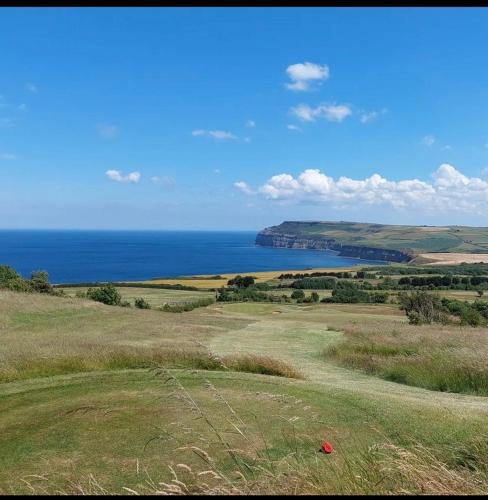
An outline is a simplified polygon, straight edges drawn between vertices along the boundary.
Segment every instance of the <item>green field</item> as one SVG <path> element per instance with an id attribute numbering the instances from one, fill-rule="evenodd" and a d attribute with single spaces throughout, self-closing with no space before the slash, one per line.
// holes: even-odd
<path id="1" fill-rule="evenodd" d="M 375 332 L 384 329 L 402 334 L 410 328 L 398 306 L 367 304 L 315 304 L 219 303 L 182 314 L 108 306 L 84 299 L 0 291 L 0 450 L 0 493 L 128 493 L 175 492 L 294 493 L 332 493 L 413 492 L 488 492 L 486 453 L 487 447 L 488 399 L 480 396 L 433 391 L 388 381 L 359 369 L 350 368 L 325 355 L 332 347 L 343 345 L 352 331 Z M 231 370 L 202 370 L 185 364 L 181 354 L 202 353 L 222 359 L 240 354 L 256 355 L 284 363 L 301 373 L 302 379 L 270 376 Z M 451 327 L 450 335 L 463 334 L 467 349 L 456 354 L 461 364 L 472 348 L 486 358 L 485 345 L 470 343 L 469 331 L 476 332 L 476 340 L 483 330 Z M 334 444 L 335 452 L 329 456 L 317 452 L 324 439 Z M 420 342 L 432 335 L 432 327 L 418 327 L 416 339 Z M 179 298 L 181 291 L 156 290 Z M 182 366 L 175 366 L 173 353 L 178 353 Z"/>
<path id="2" fill-rule="evenodd" d="M 173 304 L 191 302 L 203 298 L 211 298 L 215 296 L 215 293 L 210 291 L 196 291 L 174 290 L 140 287 L 116 287 L 121 295 L 123 300 L 128 301 L 133 305 L 136 298 L 143 298 L 153 307 L 157 307 L 167 303 Z M 88 287 L 68 287 L 61 288 L 68 296 L 73 297 L 79 292 L 86 293 Z"/>
<path id="3" fill-rule="evenodd" d="M 363 246 L 395 250 L 410 250 L 416 253 L 443 252 L 476 253 L 488 253 L 488 227 L 452 226 L 424 226 L 390 225 L 349 222 L 304 222 L 286 221 L 279 225 L 268 228 L 276 233 L 311 238 L 315 237 L 335 239 L 336 241 L 346 245 Z"/>

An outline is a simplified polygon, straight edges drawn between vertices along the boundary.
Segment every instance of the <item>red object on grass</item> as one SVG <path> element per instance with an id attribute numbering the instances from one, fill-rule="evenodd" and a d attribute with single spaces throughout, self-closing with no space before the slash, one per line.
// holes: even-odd
<path id="1" fill-rule="evenodd" d="M 324 453 L 328 454 L 332 453 L 333 449 L 332 445 L 329 442 L 325 441 L 324 443 L 323 441 L 321 448 Z"/>

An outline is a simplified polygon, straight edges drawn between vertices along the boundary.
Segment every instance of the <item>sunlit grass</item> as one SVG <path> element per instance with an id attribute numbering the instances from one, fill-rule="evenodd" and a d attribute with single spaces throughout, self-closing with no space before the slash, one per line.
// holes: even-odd
<path id="1" fill-rule="evenodd" d="M 4 383 L 35 378 L 96 371 L 135 369 L 168 368 L 186 368 L 206 370 L 215 370 L 243 372 L 294 378 L 303 378 L 299 372 L 284 362 L 266 356 L 250 355 L 235 355 L 219 357 L 206 350 L 194 350 L 172 349 L 164 350 L 136 348 L 117 348 L 94 349 L 81 355 L 68 355 L 45 358 L 22 356 L 12 359 L 8 365 L 0 367 L 0 383 Z"/>
<path id="2" fill-rule="evenodd" d="M 345 328 L 345 340 L 329 348 L 326 352 L 326 356 L 335 360 L 343 365 L 392 381 L 439 391 L 464 393 L 488 396 L 488 331 L 484 328 L 463 328 L 456 326 L 417 326 L 400 324 L 394 328 L 385 325 L 374 330 L 356 325 Z"/>

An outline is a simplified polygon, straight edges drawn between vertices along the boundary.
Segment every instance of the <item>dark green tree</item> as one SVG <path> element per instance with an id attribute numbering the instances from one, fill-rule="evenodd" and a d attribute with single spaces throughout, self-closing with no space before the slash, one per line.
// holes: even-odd
<path id="1" fill-rule="evenodd" d="M 232 279 L 229 280 L 227 284 L 229 286 L 234 286 L 238 288 L 246 288 L 252 285 L 254 285 L 255 279 L 255 277 L 251 276 L 244 276 L 238 275 Z"/>

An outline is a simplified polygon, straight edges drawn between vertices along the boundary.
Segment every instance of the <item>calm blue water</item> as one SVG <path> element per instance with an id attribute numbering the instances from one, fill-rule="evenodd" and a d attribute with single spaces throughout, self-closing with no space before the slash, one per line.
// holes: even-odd
<path id="1" fill-rule="evenodd" d="M 294 269 L 303 269 L 313 267 L 337 267 L 374 262 L 334 256 L 322 251 L 279 249 L 254 246 L 256 232 L 200 232 L 152 231 L 62 231 L 1 230 L 0 235 L 0 264 L 10 265 L 25 277 L 30 277 L 31 270 L 47 270 L 52 283 L 138 280 L 169 276 Z"/>

